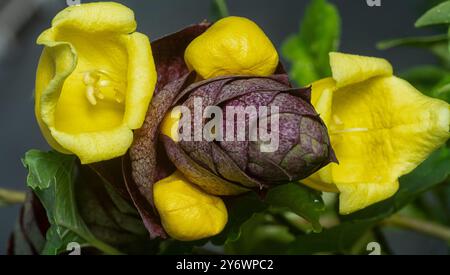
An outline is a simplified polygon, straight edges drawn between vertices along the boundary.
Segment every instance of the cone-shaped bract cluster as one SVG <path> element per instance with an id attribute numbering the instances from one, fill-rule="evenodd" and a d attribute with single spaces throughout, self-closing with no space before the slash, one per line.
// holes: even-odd
<path id="1" fill-rule="evenodd" d="M 163 139 L 169 158 L 191 181 L 210 193 L 217 195 L 232 195 L 240 193 L 248 189 L 299 180 L 308 176 L 335 159 L 325 125 L 310 103 L 310 89 L 292 89 L 285 75 L 275 75 L 270 77 L 255 77 L 237 76 L 216 78 L 193 84 L 179 93 L 174 105 L 182 105 L 189 108 L 191 117 L 190 121 L 191 125 L 188 139 L 183 138 L 177 143 L 167 137 Z M 206 129 L 212 118 L 195 119 L 195 114 L 212 106 L 220 107 L 223 115 L 222 132 L 215 129 L 216 135 L 214 141 L 196 138 L 194 129 Z M 274 141 L 270 150 L 262 150 L 263 146 Z M 262 139 L 262 133 L 268 134 L 273 140 Z M 265 107 L 265 113 L 260 113 L 261 107 Z M 256 127 L 253 137 L 250 133 Z M 271 116 L 277 116 L 274 121 Z"/>

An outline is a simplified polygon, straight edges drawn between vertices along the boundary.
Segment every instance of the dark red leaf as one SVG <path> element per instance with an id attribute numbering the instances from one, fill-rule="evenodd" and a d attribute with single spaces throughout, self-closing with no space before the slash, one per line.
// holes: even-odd
<path id="1" fill-rule="evenodd" d="M 25 202 L 20 211 L 19 218 L 13 233 L 11 235 L 7 250 L 9 255 L 35 255 L 41 252 L 45 243 L 45 239 L 46 233 L 50 225 L 49 224 L 45 210 L 40 202 L 33 193 L 29 192 Z"/>
<path id="2" fill-rule="evenodd" d="M 134 141 L 130 151 L 130 155 L 132 170 L 132 177 L 140 192 L 151 204 L 153 200 L 152 186 L 158 176 L 158 171 L 162 171 L 157 166 L 157 154 L 159 130 L 159 125 L 170 108 L 174 99 L 178 93 L 184 86 L 195 78 L 195 74 L 188 74 L 183 77 L 166 85 L 159 93 L 154 96 L 149 108 L 142 128 L 135 131 Z"/>
<path id="3" fill-rule="evenodd" d="M 151 44 L 156 67 L 158 75 L 158 79 L 155 93 L 157 93 L 166 85 L 171 82 L 180 78 L 189 72 L 184 60 L 184 54 L 185 50 L 192 40 L 204 32 L 211 24 L 206 22 L 190 26 L 189 26 L 177 32 L 161 38 L 155 41 Z"/>
<path id="4" fill-rule="evenodd" d="M 162 226 L 159 217 L 156 212 L 152 205 L 139 191 L 140 190 L 134 181 L 132 177 L 131 162 L 128 155 L 125 155 L 122 160 L 122 172 L 124 179 L 125 184 L 128 191 L 134 204 L 138 211 L 142 219 L 144 224 L 150 235 L 151 239 L 159 237 L 162 238 L 166 238 L 167 235 Z"/>

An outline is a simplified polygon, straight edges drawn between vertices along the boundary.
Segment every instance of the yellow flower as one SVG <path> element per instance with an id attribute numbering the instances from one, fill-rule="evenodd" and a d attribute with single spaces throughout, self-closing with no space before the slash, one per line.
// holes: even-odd
<path id="1" fill-rule="evenodd" d="M 157 182 L 153 187 L 154 201 L 156 207 L 161 218 L 162 224 L 166 231 L 172 238 L 183 241 L 189 241 L 201 239 L 213 236 L 221 232 L 226 225 L 228 216 L 226 208 L 221 198 L 210 195 L 199 189 L 185 179 L 183 175 L 179 172 L 175 172 L 174 174 Z"/>
<path id="2" fill-rule="evenodd" d="M 59 152 L 76 154 L 84 164 L 110 159 L 124 154 L 132 143 L 133 137 L 132 129 L 141 128 L 156 82 L 156 72 L 148 36 L 135 32 L 136 24 L 133 11 L 120 4 L 109 2 L 104 3 L 92 3 L 68 7 L 55 16 L 52 22 L 52 27 L 43 32 L 38 38 L 37 43 L 45 46 L 39 62 L 36 79 L 35 112 L 41 129 L 49 144 Z"/>
<path id="3" fill-rule="evenodd" d="M 202 34 L 192 41 L 185 51 L 185 60 L 188 66 L 205 79 L 226 75 L 248 75 L 267 76 L 274 73 L 279 61 L 278 53 L 269 39 L 259 27 L 255 23 L 248 19 L 240 17 L 227 17 L 218 21 Z"/>
<path id="4" fill-rule="evenodd" d="M 450 113 L 449 104 L 423 95 L 407 82 L 394 76 L 392 68 L 388 61 L 383 59 L 335 53 L 330 53 L 330 60 L 333 77 L 313 83 L 312 92 L 312 102 L 328 127 L 332 145 L 340 163 L 328 165 L 304 181 L 309 186 L 326 191 L 340 191 L 340 213 L 348 214 L 390 197 L 398 190 L 399 185 L 398 178 L 410 172 L 426 159 L 429 154 L 445 143 L 449 136 Z"/>

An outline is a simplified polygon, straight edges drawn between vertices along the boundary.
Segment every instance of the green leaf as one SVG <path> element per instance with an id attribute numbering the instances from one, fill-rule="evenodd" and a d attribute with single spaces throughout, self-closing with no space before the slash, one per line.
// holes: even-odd
<path id="1" fill-rule="evenodd" d="M 450 51 L 450 28 L 449 26 L 447 33 L 447 37 L 449 38 L 448 45 L 449 53 Z"/>
<path id="2" fill-rule="evenodd" d="M 440 200 L 442 205 L 444 209 L 446 219 L 445 220 L 447 221 L 445 221 L 447 225 L 450 225 L 450 180 L 448 180 L 445 185 L 443 185 L 441 190 L 437 190 L 440 191 L 438 195 L 440 196 Z"/>
<path id="3" fill-rule="evenodd" d="M 36 150 L 30 150 L 26 154 L 23 160 L 24 165 L 28 168 L 29 172 L 27 179 L 28 186 L 33 190 L 40 200 L 46 210 L 51 227 L 47 233 L 47 243 L 45 247 L 44 252 L 48 254 L 58 254 L 65 250 L 67 243 L 73 241 L 82 242 L 79 244 L 88 244 L 108 254 L 119 254 L 120 252 L 114 248 L 96 238 L 85 224 L 80 215 L 78 209 L 75 196 L 75 182 L 78 171 L 75 157 L 58 153 L 53 151 L 49 152 L 43 152 Z"/>
<path id="4" fill-rule="evenodd" d="M 406 80 L 412 84 L 416 88 L 422 92 L 427 95 L 432 96 L 432 90 L 436 87 L 436 83 L 440 83 L 444 78 L 450 75 L 450 71 L 444 69 L 437 66 L 431 65 L 424 65 L 422 66 L 414 67 L 401 74 L 400 77 Z"/>
<path id="5" fill-rule="evenodd" d="M 289 74 L 292 79 L 297 82 L 298 86 L 305 86 L 317 80 L 321 77 L 317 69 L 313 59 L 311 55 L 308 51 L 304 43 L 299 40 L 298 36 L 292 36 L 286 40 L 282 46 L 282 52 L 285 58 L 291 62 L 291 66 Z"/>
<path id="6" fill-rule="evenodd" d="M 428 47 L 441 42 L 447 42 L 448 40 L 448 36 L 446 35 L 434 35 L 434 36 L 412 37 L 395 39 L 383 41 L 378 43 L 377 46 L 378 49 L 383 50 L 389 49 L 402 46 L 423 47 Z"/>
<path id="7" fill-rule="evenodd" d="M 377 49 L 384 50 L 389 49 L 397 47 L 412 47 L 424 49 L 428 50 L 437 57 L 445 68 L 450 68 L 449 36 L 446 34 L 441 35 L 430 36 L 420 37 L 413 37 L 396 39 L 379 42 L 377 45 Z"/>
<path id="8" fill-rule="evenodd" d="M 304 235 L 299 236 L 289 245 L 288 254 L 304 254 L 327 253 L 337 253 L 350 254 L 352 248 L 364 235 L 371 228 L 376 224 L 372 221 L 363 221 L 361 222 L 346 222 L 327 230 L 322 231 L 321 233 Z"/>
<path id="9" fill-rule="evenodd" d="M 450 24 L 450 1 L 449 1 L 442 3 L 434 7 L 428 11 L 421 17 L 419 18 L 415 24 L 416 27 L 422 27 L 441 24 Z"/>
<path id="10" fill-rule="evenodd" d="M 329 52 L 337 50 L 339 44 L 341 23 L 339 13 L 336 7 L 325 0 L 313 0 L 306 10 L 305 16 L 301 25 L 299 36 L 300 40 L 307 46 L 312 58 L 315 60 L 318 71 L 321 76 L 327 76 L 331 74 L 331 70 L 329 64 Z"/>
<path id="11" fill-rule="evenodd" d="M 433 55 L 434 54 L 439 59 L 442 65 L 443 66 L 447 69 L 450 69 L 450 54 L 448 48 L 448 42 L 440 42 L 442 43 L 437 43 L 432 45 L 429 49 Z"/>
<path id="12" fill-rule="evenodd" d="M 450 103 L 450 74 L 447 74 L 444 78 L 439 81 L 431 91 L 430 96 L 443 100 L 449 103 Z"/>
<path id="13" fill-rule="evenodd" d="M 341 21 L 338 10 L 333 4 L 329 3 L 325 0 L 313 0 L 306 10 L 299 33 L 287 39 L 282 46 L 282 53 L 285 58 L 292 63 L 291 76 L 299 85 L 303 86 L 321 78 L 326 77 L 331 75 L 331 70 L 329 64 L 329 52 L 337 51 L 340 37 Z"/>
<path id="14" fill-rule="evenodd" d="M 156 253 L 159 242 L 158 240 L 150 240 L 149 235 L 136 209 L 131 205 L 129 201 L 117 192 L 115 185 L 108 181 L 106 176 L 100 177 L 98 171 L 106 171 L 112 174 L 112 179 L 120 180 L 122 177 L 120 168 L 108 171 L 116 166 L 110 163 L 116 163 L 120 166 L 120 161 L 114 160 L 95 164 L 96 170 L 86 166 L 79 166 L 79 176 L 75 188 L 76 199 L 80 215 L 82 219 L 96 238 L 128 254 L 141 254 Z M 99 169 L 101 165 L 106 166 L 105 169 Z"/>
<path id="15" fill-rule="evenodd" d="M 225 201 L 227 205 L 228 215 L 229 218 L 226 226 L 222 232 L 217 236 L 211 239 L 214 244 L 221 245 L 231 241 L 234 241 L 238 239 L 241 233 L 241 226 L 255 214 L 266 210 L 268 206 L 258 197 L 256 193 L 252 192 L 241 196 L 233 198 L 228 199 Z"/>
<path id="16" fill-rule="evenodd" d="M 449 0 L 424 0 L 423 3 L 421 3 L 420 7 L 419 7 L 421 11 L 425 11 L 430 9 L 444 2 L 446 2 Z"/>
<path id="17" fill-rule="evenodd" d="M 225 250 L 226 254 L 253 255 L 257 254 L 260 255 L 264 254 L 269 255 L 280 254 L 284 254 L 291 242 L 295 239 L 294 235 L 290 232 L 288 227 L 277 223 L 273 219 L 270 215 L 260 213 L 255 215 L 243 224 L 240 238 L 232 242 L 228 242 L 225 246 Z"/>
<path id="18" fill-rule="evenodd" d="M 227 5 L 226 0 L 212 0 L 211 3 L 210 14 L 210 18 L 212 22 L 214 22 L 219 20 L 225 17 L 229 16 L 229 13 Z"/>
<path id="19" fill-rule="evenodd" d="M 215 244 L 222 244 L 235 241 L 240 237 L 243 224 L 257 214 L 269 209 L 277 209 L 290 211 L 302 217 L 312 224 L 315 231 L 320 231 L 321 227 L 319 220 L 321 214 L 326 210 L 320 193 L 296 183 L 289 183 L 272 188 L 269 190 L 264 201 L 254 193 L 249 193 L 244 195 L 227 201 L 227 205 L 229 220 L 223 232 L 218 236 L 212 239 Z"/>
<path id="20" fill-rule="evenodd" d="M 320 232 L 322 227 L 319 221 L 321 214 L 325 212 L 325 206 L 320 193 L 312 190 L 299 184 L 291 183 L 280 186 L 271 189 L 267 196 L 266 201 L 268 203 L 273 207 L 280 208 L 289 211 L 291 211 L 307 220 L 312 224 L 315 231 Z"/>
<path id="21" fill-rule="evenodd" d="M 51 226 L 48 230 L 46 236 L 46 240 L 45 245 L 41 253 L 43 255 L 57 255 L 63 253 L 68 252 L 67 248 L 68 244 L 75 242 L 80 245 L 80 248 L 90 246 L 88 242 L 72 231 L 68 229 L 64 229 L 62 232 L 60 227 L 55 226 Z"/>
<path id="22" fill-rule="evenodd" d="M 446 195 L 445 185 L 440 185 L 434 188 L 418 197 L 415 201 L 400 211 L 400 214 L 409 218 L 415 218 L 415 219 L 432 221 L 441 224 L 448 224 L 450 220 L 448 218 L 450 217 L 447 209 L 445 203 L 444 199 Z M 411 208 L 411 206 L 415 206 L 418 211 L 412 215 L 405 214 L 405 209 Z M 421 214 L 423 216 L 417 216 Z"/>
<path id="23" fill-rule="evenodd" d="M 421 66 L 414 67 L 401 74 L 401 77 L 405 79 L 413 84 L 418 83 L 425 86 L 429 86 L 429 87 L 434 85 L 441 80 L 450 73 L 450 72 L 437 66 L 433 65 L 425 65 Z"/>

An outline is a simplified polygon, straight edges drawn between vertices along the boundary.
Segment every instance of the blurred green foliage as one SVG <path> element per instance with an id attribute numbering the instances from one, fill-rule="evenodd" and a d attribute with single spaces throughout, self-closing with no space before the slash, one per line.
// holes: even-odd
<path id="1" fill-rule="evenodd" d="M 210 12 L 210 18 L 211 22 L 214 22 L 229 15 L 228 7 L 226 1 L 224 0 L 213 0 L 211 1 Z"/>
<path id="2" fill-rule="evenodd" d="M 283 43 L 281 51 L 284 58 L 290 62 L 291 68 L 289 72 L 290 77 L 300 86 L 306 86 L 314 81 L 331 75 L 331 70 L 329 64 L 329 53 L 338 49 L 341 30 L 341 21 L 338 10 L 333 4 L 329 3 L 325 0 L 312 0 L 306 10 L 298 33 L 291 36 Z"/>

